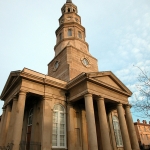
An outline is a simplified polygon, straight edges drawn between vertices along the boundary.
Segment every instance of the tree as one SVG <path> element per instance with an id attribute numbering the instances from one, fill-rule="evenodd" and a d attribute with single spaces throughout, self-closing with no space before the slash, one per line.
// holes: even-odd
<path id="1" fill-rule="evenodd" d="M 134 96 L 136 96 L 136 101 L 132 104 L 135 111 L 141 113 L 146 117 L 150 118 L 150 77 L 147 71 L 143 71 L 140 67 L 136 67 L 140 70 L 140 74 L 138 76 L 138 81 L 139 81 L 137 85 L 136 86 L 139 92 L 139 94 Z"/>

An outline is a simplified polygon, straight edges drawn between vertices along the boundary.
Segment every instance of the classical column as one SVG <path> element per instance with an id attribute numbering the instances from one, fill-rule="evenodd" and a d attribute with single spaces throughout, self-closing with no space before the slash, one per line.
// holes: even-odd
<path id="1" fill-rule="evenodd" d="M 125 107 L 125 112 L 127 125 L 130 138 L 130 139 L 132 150 L 140 150 L 138 142 L 136 133 L 133 122 L 132 117 L 130 110 L 131 105 L 127 104 Z"/>
<path id="2" fill-rule="evenodd" d="M 105 107 L 104 100 L 104 98 L 100 97 L 97 99 L 98 112 L 99 120 L 101 135 L 102 144 L 103 150 L 110 150 L 112 149 L 111 146 L 110 142 L 109 131 L 107 119 Z"/>
<path id="3" fill-rule="evenodd" d="M 6 144 L 14 142 L 13 141 L 13 132 L 14 130 L 13 129 L 15 121 L 14 117 L 15 119 L 15 114 L 17 102 L 17 98 L 15 95 L 13 98 L 12 111 L 11 109 L 10 121 L 8 129 L 8 132 L 6 140 Z"/>
<path id="4" fill-rule="evenodd" d="M 16 109 L 15 108 L 12 108 L 16 110 L 14 110 L 12 111 L 15 111 L 14 114 L 15 117 L 14 118 L 15 122 L 13 128 L 13 145 L 14 143 L 13 148 L 12 150 L 19 150 L 19 146 L 21 141 L 22 129 L 23 122 L 24 112 L 25 106 L 26 96 L 26 92 L 24 91 L 20 91 L 19 93 L 19 97 L 16 105 Z"/>
<path id="5" fill-rule="evenodd" d="M 41 139 L 41 150 L 50 150 L 52 146 L 52 125 L 51 127 L 52 123 L 52 114 L 51 105 L 52 97 L 46 96 L 44 96 L 42 102 L 42 124 Z"/>
<path id="6" fill-rule="evenodd" d="M 3 139 L 3 135 L 4 133 L 3 132 L 5 124 L 6 111 L 6 107 L 3 107 L 3 113 L 1 122 L 0 135 L 0 139 Z M 3 140 L 0 140 L 0 147 L 3 147 Z"/>
<path id="7" fill-rule="evenodd" d="M 92 94 L 86 94 L 85 96 L 84 94 L 85 104 L 86 112 L 87 126 L 88 138 L 88 142 L 89 150 L 98 150 L 97 138 L 96 129 L 95 118 L 93 105 L 93 101 Z"/>
<path id="8" fill-rule="evenodd" d="M 1 128 L 3 128 L 4 120 L 6 112 L 6 108 L 3 108 L 3 112 L 0 125 L 0 140 L 1 138 L 1 133 L 3 129 Z M 0 141 L 0 145 L 1 147 L 1 143 Z"/>
<path id="9" fill-rule="evenodd" d="M 74 115 L 75 117 L 74 113 L 74 109 L 72 105 L 70 104 L 68 104 L 67 107 L 67 119 L 68 133 L 68 150 L 74 150 L 75 148 L 75 138 L 74 123 Z"/>
<path id="10" fill-rule="evenodd" d="M 83 150 L 88 150 L 88 143 L 87 134 L 87 130 L 86 117 L 85 111 L 83 108 L 81 111 L 81 120 L 82 118 L 81 122 L 82 134 L 82 146 Z"/>
<path id="11" fill-rule="evenodd" d="M 124 148 L 124 150 L 131 150 L 131 146 L 128 132 L 126 123 L 124 115 L 124 113 L 123 109 L 122 104 L 119 103 L 117 106 L 117 109 L 119 121 L 122 135 L 123 142 Z"/>
<path id="12" fill-rule="evenodd" d="M 1 135 L 1 140 L 2 138 L 1 142 L 1 146 L 6 146 L 5 143 L 6 145 L 5 141 L 6 143 L 6 138 L 8 130 L 9 123 L 10 119 L 10 114 L 11 108 L 10 104 L 7 104 L 6 109 L 6 115 L 5 116 L 3 125 Z"/>

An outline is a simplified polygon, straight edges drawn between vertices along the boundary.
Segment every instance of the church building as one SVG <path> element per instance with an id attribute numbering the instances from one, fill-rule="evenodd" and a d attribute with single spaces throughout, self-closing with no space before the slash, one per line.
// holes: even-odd
<path id="1" fill-rule="evenodd" d="M 54 58 L 48 63 L 48 74 L 46 75 L 27 68 L 11 72 L 1 94 L 0 99 L 4 102 L 2 115 L 0 125 L 0 150 L 139 150 L 139 147 L 133 122 L 128 99 L 132 94 L 132 92 L 110 71 L 98 71 L 97 59 L 90 54 L 89 50 L 89 46 L 85 39 L 85 29 L 81 24 L 81 18 L 78 14 L 77 6 L 73 4 L 71 0 L 67 0 L 61 9 L 62 15 L 59 19 L 59 26 L 56 32 L 56 44 L 54 48 L 55 54 Z"/>

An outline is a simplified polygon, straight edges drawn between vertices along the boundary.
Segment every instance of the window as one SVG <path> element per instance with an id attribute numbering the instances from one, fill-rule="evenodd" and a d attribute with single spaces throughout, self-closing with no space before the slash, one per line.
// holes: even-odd
<path id="1" fill-rule="evenodd" d="M 119 122 L 117 117 L 115 116 L 113 116 L 113 122 L 114 132 L 116 140 L 117 147 L 123 147 L 122 136 L 121 134 Z"/>
<path id="2" fill-rule="evenodd" d="M 56 70 L 59 66 L 59 62 L 57 60 L 54 65 L 54 67 Z"/>
<path id="3" fill-rule="evenodd" d="M 28 121 L 28 126 L 31 126 L 32 125 L 33 115 L 33 108 L 31 108 L 29 112 Z"/>
<path id="4" fill-rule="evenodd" d="M 68 29 L 68 36 L 72 36 L 72 29 Z"/>
<path id="5" fill-rule="evenodd" d="M 60 105 L 55 105 L 53 111 L 53 123 L 52 138 L 52 147 L 55 148 L 66 148 L 66 116 L 64 107 Z"/>
<path id="6" fill-rule="evenodd" d="M 68 8 L 68 12 L 71 12 L 71 10 L 72 9 Z"/>
<path id="7" fill-rule="evenodd" d="M 82 39 L 82 35 L 80 31 L 78 31 L 78 36 L 81 40 Z"/>

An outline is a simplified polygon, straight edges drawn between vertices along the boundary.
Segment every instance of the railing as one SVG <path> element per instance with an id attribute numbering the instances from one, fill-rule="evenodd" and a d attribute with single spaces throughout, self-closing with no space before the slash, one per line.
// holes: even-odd
<path id="1" fill-rule="evenodd" d="M 20 144 L 19 150 L 41 150 L 41 144 L 38 142 L 32 142 L 28 143 L 24 141 L 23 140 Z"/>
<path id="2" fill-rule="evenodd" d="M 13 143 L 7 143 L 9 144 L 5 147 L 0 147 L 0 150 L 12 150 L 13 146 Z"/>

